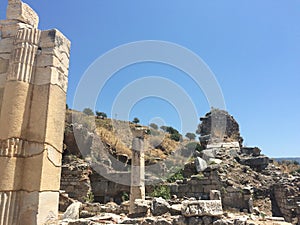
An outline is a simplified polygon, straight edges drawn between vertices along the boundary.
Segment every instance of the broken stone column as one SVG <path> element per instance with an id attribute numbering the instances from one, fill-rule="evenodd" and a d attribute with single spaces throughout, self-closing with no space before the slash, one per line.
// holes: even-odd
<path id="1" fill-rule="evenodd" d="M 61 167 L 61 157 L 63 141 L 64 123 L 69 60 L 70 44 L 69 40 L 56 30 L 41 31 L 37 29 L 39 19 L 36 13 L 26 4 L 18 0 L 8 0 L 7 19 L 0 21 L 1 36 L 0 41 L 0 172 L 0 225 L 39 225 L 57 217 Z"/>
<path id="2" fill-rule="evenodd" d="M 134 214 L 136 213 L 135 208 L 135 200 L 138 199 L 145 200 L 145 173 L 144 152 L 144 137 L 145 131 L 146 130 L 141 127 L 135 127 L 133 130 L 132 151 L 131 173 L 131 178 L 130 199 L 130 207 L 129 212 L 130 214 Z"/>

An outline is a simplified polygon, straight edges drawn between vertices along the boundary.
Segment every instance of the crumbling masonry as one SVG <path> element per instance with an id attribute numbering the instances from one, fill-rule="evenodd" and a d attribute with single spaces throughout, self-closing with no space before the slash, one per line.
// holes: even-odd
<path id="1" fill-rule="evenodd" d="M 41 31 L 37 28 L 39 19 L 36 13 L 27 5 L 18 0 L 8 0 L 7 19 L 0 22 L 1 37 L 0 42 L 0 225 L 39 225 L 57 217 L 60 181 L 61 159 L 63 136 L 69 59 L 70 43 L 58 30 Z"/>

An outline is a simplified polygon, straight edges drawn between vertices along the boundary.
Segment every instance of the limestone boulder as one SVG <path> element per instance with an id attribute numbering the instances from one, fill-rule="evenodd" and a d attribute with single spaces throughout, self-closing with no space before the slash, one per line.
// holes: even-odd
<path id="1" fill-rule="evenodd" d="M 209 149 L 201 151 L 201 158 L 208 162 L 211 158 L 215 158 L 216 156 L 216 154 L 218 150 L 216 148 L 214 149 Z"/>
<path id="2" fill-rule="evenodd" d="M 241 153 L 243 154 L 250 155 L 256 157 L 256 156 L 260 156 L 261 152 L 261 150 L 257 147 L 244 147 L 242 148 L 241 149 Z"/>
<path id="3" fill-rule="evenodd" d="M 136 199 L 134 203 L 134 213 L 129 216 L 132 217 L 144 217 L 148 215 L 149 213 L 150 208 L 151 204 L 151 201 L 148 200 Z"/>
<path id="4" fill-rule="evenodd" d="M 152 215 L 157 216 L 163 215 L 164 214 L 168 212 L 169 212 L 170 205 L 169 204 L 166 200 L 160 197 L 161 198 L 154 198 L 151 204 L 151 211 Z"/>
<path id="5" fill-rule="evenodd" d="M 207 164 L 205 160 L 199 157 L 198 156 L 195 160 L 195 166 L 198 173 L 201 172 L 202 172 L 207 168 Z"/>
<path id="6" fill-rule="evenodd" d="M 196 201 L 183 201 L 182 214 L 183 215 L 187 217 L 204 216 L 211 216 L 218 217 L 223 215 L 223 213 L 222 204 L 220 200 L 200 200 Z"/>
<path id="7" fill-rule="evenodd" d="M 173 215 L 181 215 L 182 204 L 173 204 L 175 205 L 171 205 L 169 210 L 172 216 Z"/>
<path id="8" fill-rule="evenodd" d="M 66 211 L 63 215 L 63 219 L 79 219 L 80 211 L 81 206 L 82 208 L 82 203 L 80 202 L 75 202 L 73 203 L 68 207 Z"/>
<path id="9" fill-rule="evenodd" d="M 268 166 L 269 162 L 269 158 L 265 156 L 260 156 L 256 157 L 250 157 L 242 158 L 240 161 L 241 164 L 250 166 L 253 169 L 257 171 L 261 171 L 265 169 Z"/>

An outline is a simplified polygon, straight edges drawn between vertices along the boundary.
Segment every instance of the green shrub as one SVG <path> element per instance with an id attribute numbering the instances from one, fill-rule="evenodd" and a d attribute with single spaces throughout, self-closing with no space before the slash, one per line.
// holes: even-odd
<path id="1" fill-rule="evenodd" d="M 161 186 L 157 186 L 155 187 L 153 192 L 150 195 L 150 196 L 155 197 L 161 197 L 165 199 L 166 199 L 166 200 L 171 198 L 170 189 L 168 186 L 162 185 Z"/>
<path id="2" fill-rule="evenodd" d="M 203 148 L 198 142 L 189 142 L 189 143 L 185 145 L 185 148 L 189 150 L 189 151 L 193 151 L 195 150 L 199 152 L 200 152 L 204 149 Z"/>
<path id="3" fill-rule="evenodd" d="M 123 192 L 121 198 L 123 202 L 126 201 L 130 200 L 129 199 L 129 194 L 127 192 Z"/>
<path id="4" fill-rule="evenodd" d="M 167 182 L 172 183 L 176 181 L 177 180 L 183 180 L 184 178 L 183 174 L 183 170 L 181 169 L 182 170 L 178 170 L 177 172 L 167 179 Z"/>
<path id="5" fill-rule="evenodd" d="M 94 194 L 90 191 L 86 194 L 88 195 L 84 197 L 84 201 L 87 203 L 91 203 L 94 202 Z"/>
<path id="6" fill-rule="evenodd" d="M 178 142 L 179 141 L 181 140 L 182 136 L 178 133 L 174 133 L 170 135 L 170 139 L 171 139 Z"/>

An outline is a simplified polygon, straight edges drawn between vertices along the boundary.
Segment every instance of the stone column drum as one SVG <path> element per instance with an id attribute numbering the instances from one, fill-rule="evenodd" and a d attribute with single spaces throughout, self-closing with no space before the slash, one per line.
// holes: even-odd
<path id="1" fill-rule="evenodd" d="M 26 4 L 18 0 L 8 0 L 7 19 L 0 21 L 1 36 L 0 41 L 0 225 L 40 225 L 57 218 L 60 181 L 61 163 L 66 102 L 66 94 L 68 75 L 70 44 L 69 40 L 56 30 L 41 31 L 37 28 L 39 19 L 36 13 Z"/>

